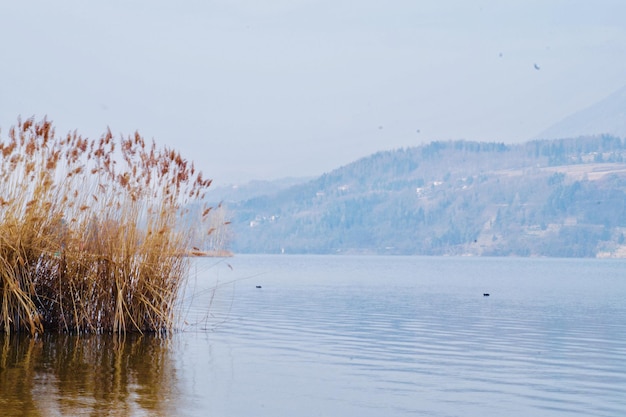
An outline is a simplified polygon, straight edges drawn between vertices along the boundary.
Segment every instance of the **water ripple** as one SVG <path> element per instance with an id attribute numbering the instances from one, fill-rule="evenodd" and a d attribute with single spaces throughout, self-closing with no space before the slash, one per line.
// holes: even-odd
<path id="1" fill-rule="evenodd" d="M 229 309 L 229 320 L 215 332 L 246 353 L 265 358 L 283 371 L 283 377 L 294 372 L 310 373 L 336 387 L 339 380 L 346 383 L 341 392 L 345 400 L 357 398 L 371 410 L 382 401 L 403 414 L 460 415 L 459 409 L 480 410 L 481 415 L 582 415 L 617 416 L 626 413 L 626 403 L 621 392 L 626 385 L 626 307 L 615 299 L 616 294 L 626 295 L 625 285 L 615 286 L 600 298 L 579 298 L 585 288 L 561 285 L 559 281 L 531 281 L 528 275 L 513 277 L 510 288 L 498 281 L 497 286 L 503 296 L 482 297 L 482 287 L 467 277 L 472 271 L 465 268 L 443 280 L 428 279 L 417 280 L 398 274 L 394 278 L 386 276 L 386 286 L 375 280 L 362 280 L 347 273 L 344 266 L 325 267 L 311 275 L 336 277 L 317 280 L 295 280 L 280 274 L 266 278 L 262 291 L 249 287 L 236 289 L 236 301 Z M 516 284 L 525 279 L 532 292 Z M 490 275 L 483 262 L 480 273 Z M 310 368 L 324 373 L 323 379 Z M 557 286 L 542 290 L 540 285 Z M 575 284 L 584 287 L 584 280 Z"/>

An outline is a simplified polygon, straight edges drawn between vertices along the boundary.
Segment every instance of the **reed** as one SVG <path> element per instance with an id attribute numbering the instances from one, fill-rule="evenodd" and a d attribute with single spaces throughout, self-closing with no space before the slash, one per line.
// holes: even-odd
<path id="1" fill-rule="evenodd" d="M 202 239 L 209 239 L 215 228 L 210 209 L 204 202 L 204 193 L 211 183 L 176 151 L 147 142 L 138 134 L 116 140 L 109 130 L 97 140 L 86 139 L 74 132 L 58 137 L 50 121 L 31 118 L 17 123 L 0 142 L 0 326 L 5 332 L 26 331 L 35 334 L 50 330 L 90 333 L 140 331 L 158 332 L 171 330 L 177 294 L 188 272 L 189 258 L 185 255 L 193 245 L 198 245 L 198 230 L 205 230 Z M 191 203 L 202 207 L 191 225 L 187 208 Z"/>

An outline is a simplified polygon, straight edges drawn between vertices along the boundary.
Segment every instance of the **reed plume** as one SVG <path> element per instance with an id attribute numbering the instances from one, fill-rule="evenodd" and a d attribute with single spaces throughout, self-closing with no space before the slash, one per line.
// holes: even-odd
<path id="1" fill-rule="evenodd" d="M 204 202 L 204 194 L 211 183 L 176 151 L 147 143 L 138 133 L 116 141 L 109 130 L 97 140 L 85 139 L 76 132 L 57 137 L 50 121 L 29 119 L 19 121 L 0 142 L 0 324 L 4 332 L 25 331 L 35 334 L 48 330 L 86 332 L 169 331 L 172 327 L 177 294 L 188 272 L 189 260 L 187 255 L 192 243 L 197 246 L 198 230 L 215 228 L 215 220 L 206 215 L 199 215 L 192 226 L 185 208 L 192 204 L 201 204 L 201 214 L 211 212 Z"/>

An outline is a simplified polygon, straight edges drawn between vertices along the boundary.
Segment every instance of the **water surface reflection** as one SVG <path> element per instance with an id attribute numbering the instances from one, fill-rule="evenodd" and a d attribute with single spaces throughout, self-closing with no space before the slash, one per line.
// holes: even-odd
<path id="1" fill-rule="evenodd" d="M 282 417 L 347 416 L 371 417 L 388 416 L 559 416 L 567 415 L 619 417 L 626 415 L 626 400 L 623 393 L 626 382 L 626 261 L 383 257 L 241 256 L 231 260 L 233 268 L 208 268 L 212 260 L 198 259 L 198 275 L 193 279 L 181 310 L 184 327 L 164 340 L 148 336 L 70 336 L 48 335 L 40 339 L 0 335 L 0 416 L 57 416 L 61 415 L 227 417 L 260 416 Z"/>
<path id="2" fill-rule="evenodd" d="M 37 340 L 27 336 L 0 334 L 0 405 L 3 415 L 26 415 L 30 416 L 79 415 L 103 416 L 120 415 L 172 415 L 175 406 L 176 372 L 172 359 L 168 340 L 148 335 L 128 335 L 122 338 L 114 335 L 96 335 L 84 336 L 49 334 Z"/>

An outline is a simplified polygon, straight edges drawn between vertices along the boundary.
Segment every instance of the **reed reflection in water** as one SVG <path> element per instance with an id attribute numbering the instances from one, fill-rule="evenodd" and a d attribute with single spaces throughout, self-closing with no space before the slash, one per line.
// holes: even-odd
<path id="1" fill-rule="evenodd" d="M 83 336 L 48 334 L 38 339 L 25 336 L 0 334 L 0 407 L 2 415 L 44 416 L 67 415 L 115 416 L 138 415 L 165 416 L 174 415 L 177 377 L 169 347 L 169 340 L 147 335 L 128 335 L 124 338 L 116 335 L 97 335 Z"/>

